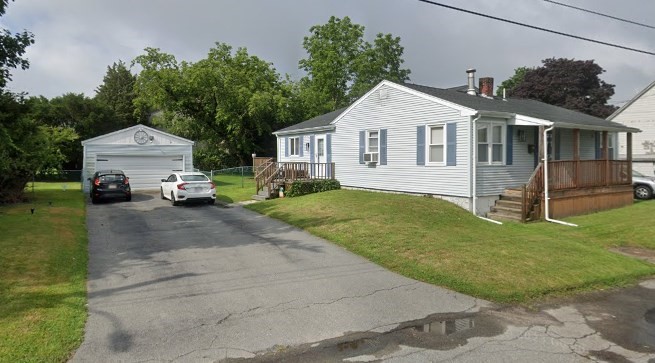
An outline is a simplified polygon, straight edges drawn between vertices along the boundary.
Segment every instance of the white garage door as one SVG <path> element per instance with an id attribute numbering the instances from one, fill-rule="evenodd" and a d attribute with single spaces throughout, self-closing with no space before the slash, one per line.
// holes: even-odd
<path id="1" fill-rule="evenodd" d="M 177 156 L 145 156 L 111 155 L 98 155 L 96 161 L 96 170 L 118 169 L 123 171 L 129 178 L 132 189 L 159 189 L 162 178 L 167 178 L 171 173 L 176 172 L 183 171 L 183 158 L 181 155 Z"/>

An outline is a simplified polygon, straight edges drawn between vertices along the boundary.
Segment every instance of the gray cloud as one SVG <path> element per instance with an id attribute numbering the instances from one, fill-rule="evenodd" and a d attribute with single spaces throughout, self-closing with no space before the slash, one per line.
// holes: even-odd
<path id="1" fill-rule="evenodd" d="M 543 58 L 556 57 L 593 59 L 607 71 L 602 78 L 616 86 L 615 103 L 626 100 L 655 79 L 655 57 L 612 48 L 523 28 L 430 5 L 413 0 L 289 0 L 267 1 L 262 0 L 224 1 L 198 0 L 180 1 L 170 0 L 108 1 L 58 0 L 19 0 L 9 4 L 7 13 L 2 19 L 2 25 L 14 31 L 28 29 L 36 35 L 36 43 L 27 52 L 32 67 L 26 71 L 15 71 L 11 89 L 52 97 L 68 92 L 84 93 L 93 97 L 94 90 L 102 81 L 107 66 L 120 59 L 129 62 L 146 47 L 157 47 L 181 60 L 195 61 L 202 58 L 217 41 L 248 48 L 249 52 L 273 63 L 280 73 L 299 78 L 298 60 L 303 57 L 302 40 L 312 25 L 325 23 L 331 15 L 351 17 L 353 21 L 366 26 L 366 35 L 370 40 L 379 32 L 400 36 L 405 49 L 406 66 L 411 69 L 413 82 L 442 88 L 465 83 L 465 68 L 476 67 L 480 76 L 493 76 L 498 83 L 512 75 L 515 68 L 522 66 L 537 66 Z M 448 4 L 517 21 L 655 52 L 655 31 L 583 13 L 538 0 L 511 1 L 507 0 L 472 0 L 468 1 L 440 0 Z M 564 0 L 570 4 L 646 23 L 655 12 L 655 2 L 640 0 L 626 2 L 583 0 Z"/>

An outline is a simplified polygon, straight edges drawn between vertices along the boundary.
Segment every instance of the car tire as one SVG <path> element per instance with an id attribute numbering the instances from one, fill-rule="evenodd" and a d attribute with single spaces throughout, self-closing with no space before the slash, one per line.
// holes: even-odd
<path id="1" fill-rule="evenodd" d="M 173 192 L 171 192 L 171 203 L 174 207 L 175 206 L 179 205 L 178 201 L 176 200 Z"/>
<path id="2" fill-rule="evenodd" d="M 127 195 L 125 199 L 127 202 L 131 201 L 132 199 L 131 193 L 130 195 Z"/>
<path id="3" fill-rule="evenodd" d="M 639 185 L 635 186 L 634 191 L 635 198 L 642 200 L 644 200 L 652 198 L 653 194 L 652 190 L 647 186 L 643 185 Z"/>
<path id="4" fill-rule="evenodd" d="M 165 200 L 166 199 L 163 191 L 163 188 L 160 188 L 160 195 L 162 200 Z"/>
<path id="5" fill-rule="evenodd" d="M 208 202 L 209 205 L 214 205 L 215 203 L 215 199 L 210 199 Z"/>
<path id="6" fill-rule="evenodd" d="M 99 201 L 99 199 L 94 197 L 92 197 L 91 200 L 92 204 L 97 204 Z"/>

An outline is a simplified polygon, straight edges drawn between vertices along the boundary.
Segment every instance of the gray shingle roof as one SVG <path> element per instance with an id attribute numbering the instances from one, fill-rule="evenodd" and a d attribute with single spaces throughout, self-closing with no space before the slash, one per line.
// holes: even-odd
<path id="1" fill-rule="evenodd" d="M 490 98 L 470 95 L 466 93 L 467 86 L 460 86 L 447 89 L 442 89 L 408 83 L 404 83 L 402 86 L 445 100 L 476 111 L 498 112 L 516 114 L 550 121 L 561 126 L 597 129 L 609 129 L 613 131 L 634 132 L 639 130 L 627 127 L 621 124 L 560 107 L 551 105 L 535 100 L 511 98 L 504 100 L 498 97 Z M 279 130 L 274 133 L 283 133 L 329 126 L 346 108 L 342 108 Z"/>
<path id="2" fill-rule="evenodd" d="M 339 116 L 347 107 L 338 109 L 329 113 L 317 116 L 313 118 L 299 123 L 279 130 L 274 133 L 294 131 L 299 130 L 316 128 L 329 126 L 331 122 Z"/>
<path id="3" fill-rule="evenodd" d="M 441 89 L 419 85 L 405 83 L 404 86 L 429 95 L 472 109 L 479 111 L 486 111 L 512 113 L 550 121 L 552 121 L 555 125 L 564 123 L 570 125 L 578 125 L 582 127 L 588 127 L 609 128 L 626 131 L 634 131 L 634 130 L 618 123 L 608 121 L 604 119 L 592 116 L 560 107 L 547 104 L 536 100 L 509 98 L 505 100 L 496 97 L 491 98 L 469 95 L 462 91 L 460 87 L 455 88 L 460 90 L 446 89 Z"/>

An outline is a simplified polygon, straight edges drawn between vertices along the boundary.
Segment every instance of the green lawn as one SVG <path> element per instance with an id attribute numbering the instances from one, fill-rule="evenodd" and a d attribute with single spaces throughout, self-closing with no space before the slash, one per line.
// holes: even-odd
<path id="1" fill-rule="evenodd" d="M 468 212 L 447 202 L 431 198 L 347 190 L 339 190 L 300 197 L 271 200 L 246 206 L 253 210 L 287 222 L 333 242 L 403 275 L 475 296 L 500 302 L 526 302 L 542 297 L 623 285 L 633 282 L 642 277 L 655 274 L 655 266 L 638 260 L 610 252 L 606 248 L 614 246 L 635 246 L 655 249 L 655 227 L 652 222 L 655 211 L 655 201 L 641 202 L 629 207 L 590 215 L 566 219 L 581 226 L 576 228 L 550 223 L 533 223 L 529 224 L 509 223 L 498 225 L 476 218 Z"/>
<path id="2" fill-rule="evenodd" d="M 82 341 L 86 314 L 87 235 L 85 224 L 85 202 L 78 183 L 66 183 L 66 192 L 60 183 L 35 183 L 35 200 L 24 204 L 0 206 L 0 286 L 0 362 L 65 362 Z M 31 184 L 28 195 L 32 196 Z M 34 208 L 34 214 L 29 210 Z"/>
<path id="3" fill-rule="evenodd" d="M 245 175 L 243 178 L 239 175 L 223 174 L 225 175 L 214 175 L 213 180 L 217 187 L 217 199 L 224 202 L 229 203 L 251 200 L 253 195 L 256 194 L 255 191 L 256 186 L 255 181 L 252 175 Z"/>

